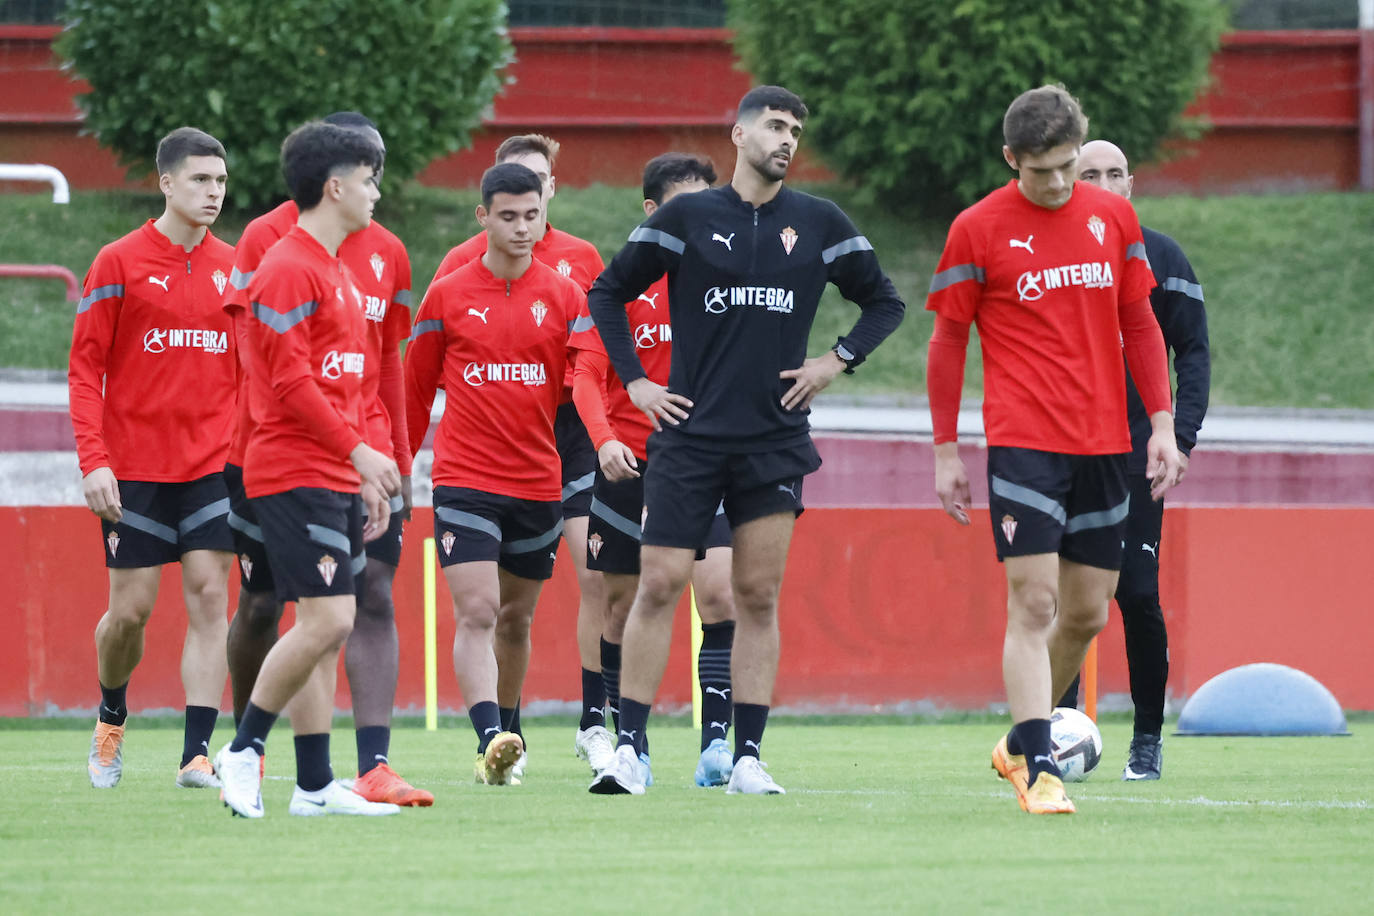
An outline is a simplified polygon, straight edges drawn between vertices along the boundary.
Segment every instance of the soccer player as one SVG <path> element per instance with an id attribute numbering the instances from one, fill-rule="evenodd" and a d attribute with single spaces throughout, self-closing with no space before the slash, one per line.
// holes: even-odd
<path id="1" fill-rule="evenodd" d="M 1159 599 L 1159 552 L 1161 548 L 1163 501 L 1150 499 L 1144 474 L 1147 462 L 1146 445 L 1150 431 L 1149 419 L 1133 382 L 1127 378 L 1127 401 L 1132 450 L 1126 465 L 1131 490 L 1123 560 L 1115 595 L 1123 623 L 1134 713 L 1134 732 L 1122 780 L 1159 780 L 1162 766 L 1162 730 L 1168 667 L 1167 631 Z M 1203 291 L 1185 254 L 1171 237 L 1142 226 L 1145 248 L 1156 284 L 1149 298 L 1167 350 L 1172 350 L 1178 382 L 1174 421 L 1180 462 L 1179 481 L 1183 480 L 1209 402 L 1210 356 Z M 1109 140 L 1093 140 L 1083 146 L 1078 162 L 1078 179 L 1130 199 L 1134 183 L 1125 154 Z M 1078 686 L 1076 678 L 1059 705 L 1077 706 Z"/>
<path id="2" fill-rule="evenodd" d="M 587 530 L 597 456 L 572 400 L 570 372 L 562 393 L 555 424 L 559 455 L 562 462 L 563 535 L 575 568 L 579 589 L 577 629 L 582 681 L 586 686 L 600 680 L 599 642 L 605 594 L 601 577 L 587 571 Z M 522 165 L 534 171 L 541 181 L 541 205 L 538 223 L 534 228 L 533 257 L 575 283 L 584 295 L 604 266 L 598 250 L 589 242 L 554 227 L 548 220 L 548 208 L 556 192 L 556 176 L 552 173 L 561 144 L 541 133 L 510 136 L 497 147 L 494 164 L 511 163 Z M 503 727 L 522 735 L 519 720 L 519 690 L 528 667 L 531 649 L 526 632 L 510 631 L 498 623 L 496 647 L 500 677 L 500 702 Z M 487 234 L 481 231 L 453 249 L 442 260 L 435 274 L 435 281 L 482 255 L 487 250 Z M 523 755 L 516 767 L 516 775 L 522 774 L 527 761 Z"/>
<path id="3" fill-rule="evenodd" d="M 143 654 L 145 626 L 154 607 L 164 563 L 180 562 L 188 624 L 180 666 L 186 698 L 184 744 L 176 786 L 218 787 L 207 753 L 227 673 L 223 654 L 232 542 L 227 522 L 228 500 L 222 471 L 233 420 L 236 345 L 218 301 L 232 269 L 233 249 L 209 232 L 223 205 L 227 178 L 224 146 L 203 131 L 183 126 L 162 137 L 156 152 L 157 181 L 166 201 L 162 215 L 101 249 L 86 277 L 74 324 L 69 370 L 70 407 L 87 505 L 101 519 L 110 602 L 95 631 L 101 703 L 88 757 L 91 785 L 110 789 L 121 780 L 128 682 Z"/>
<path id="4" fill-rule="evenodd" d="M 960 214 L 951 226 L 926 305 L 937 314 L 928 357 L 928 385 L 934 433 L 936 491 L 946 512 L 960 524 L 968 524 L 969 481 L 958 451 L 956 428 L 969 325 L 977 322 L 984 361 L 984 417 L 993 536 L 1008 583 L 1008 618 L 1003 651 L 1003 674 L 1014 728 L 993 749 L 992 766 L 1013 785 L 1021 808 L 1032 813 L 1073 813 L 1049 746 L 1051 701 L 1062 693 L 1080 665 L 1089 642 L 1103 626 L 1120 565 L 1129 491 L 1124 463 L 1131 444 L 1126 419 L 1122 346 L 1147 408 L 1153 430 L 1147 447 L 1151 497 L 1157 499 L 1177 481 L 1178 465 L 1163 343 L 1147 297 L 1153 283 L 1134 210 L 1125 199 L 1074 179 L 1087 123 L 1076 100 L 1062 86 L 1044 86 L 1021 94 L 1005 112 L 1003 157 L 1018 177 Z"/>
<path id="5" fill-rule="evenodd" d="M 594 487 L 587 546 L 589 568 L 604 574 L 607 599 L 600 642 L 601 684 L 589 683 L 584 669 L 582 714 L 575 743 L 576 752 L 598 773 L 608 767 L 617 741 L 605 727 L 603 706 L 608 698 L 613 716 L 618 719 L 620 657 L 625 622 L 638 583 L 640 542 L 647 440 L 654 426 L 634 405 L 613 370 L 589 314 L 585 312 L 576 323 L 572 343 L 577 352 L 573 396 L 598 454 L 599 466 Z M 734 763 L 726 738 L 732 720 L 730 662 L 735 623 L 730 574 L 732 555 L 728 522 L 719 508 L 693 571 L 693 585 L 703 636 L 698 656 L 698 677 L 702 700 L 701 752 L 693 780 L 701 787 L 726 784 Z M 668 285 L 665 275 L 626 306 L 636 351 L 650 380 L 667 384 L 673 338 L 668 313 Z M 646 164 L 643 174 L 643 207 L 646 218 L 678 194 L 707 190 L 717 178 L 713 163 L 707 158 L 676 152 L 659 155 Z"/>
<path id="6" fill-rule="evenodd" d="M 260 524 L 279 602 L 296 601 L 296 623 L 271 649 L 262 663 L 234 739 L 216 755 L 225 803 L 235 815 L 262 817 L 261 758 L 269 731 L 289 701 L 304 700 L 291 709 L 296 736 L 297 782 L 288 811 L 297 815 L 384 815 L 399 812 L 397 805 L 370 802 L 342 787 L 332 776 L 328 746 L 338 654 L 353 626 L 360 575 L 365 571 L 364 540 L 378 537 L 389 528 L 389 497 L 401 491 L 399 470 L 393 458 L 369 445 L 368 404 L 364 393 L 368 354 L 366 302 L 337 251 L 349 235 L 366 227 L 379 194 L 375 179 L 383 157 L 376 142 L 359 131 L 314 121 L 294 130 L 282 146 L 282 172 L 299 212 L 296 225 L 264 255 L 248 286 L 248 394 L 253 424 L 244 460 L 244 485 Z"/>
<path id="7" fill-rule="evenodd" d="M 783 185 L 808 112 L 801 99 L 780 86 L 755 87 L 742 98 L 731 136 L 738 154 L 730 184 L 676 197 L 637 227 L 589 293 L 589 305 L 610 360 L 634 404 L 660 428 L 649 440 L 639 585 L 625 626 L 618 744 L 613 762 L 589 787 L 594 794 L 643 794 L 645 786 L 638 758 L 648 717 L 669 653 L 673 611 L 722 499 L 733 533 L 733 585 L 737 615 L 731 673 L 734 703 L 735 752 L 728 793 L 780 794 L 784 791 L 765 770 L 758 756 L 771 700 L 779 651 L 777 599 L 796 516 L 802 511 L 802 479 L 821 465 L 807 424 L 808 405 L 840 372 L 858 366 L 899 323 L 905 309 L 868 243 L 836 205 L 787 188 Z M 667 272 L 673 346 L 668 386 L 651 381 L 635 351 L 625 306 Z M 828 281 L 863 310 L 857 324 L 826 353 L 806 359 L 807 341 L 821 293 Z"/>
<path id="8" fill-rule="evenodd" d="M 456 623 L 453 657 L 455 672 L 477 738 L 476 781 L 490 785 L 513 784 L 518 778 L 511 772 L 523 752 L 523 739 L 501 720 L 496 645 L 504 632 L 512 641 L 526 644 L 538 595 L 552 572 L 557 541 L 563 528 L 560 467 L 553 426 L 567 364 L 569 327 L 582 305 L 583 293 L 554 269 L 531 257 L 542 213 L 540 178 L 525 166 L 507 162 L 488 169 L 481 181 L 482 203 L 475 213 L 488 238 L 485 254 L 432 284 L 421 304 L 405 359 L 406 395 L 412 449 L 418 449 L 425 436 L 436 390 L 442 383 L 447 397 L 434 445 L 433 496 L 437 553 L 453 598 Z M 517 698 L 526 669 L 500 668 L 499 678 Z"/>
<path id="9" fill-rule="evenodd" d="M 354 791 L 368 800 L 410 806 L 431 806 L 433 793 L 411 786 L 389 764 L 390 724 L 399 670 L 399 647 L 391 589 L 401 552 L 403 522 L 409 518 L 411 454 L 405 426 L 404 387 L 399 348 L 410 332 L 411 266 L 403 243 L 376 220 L 347 237 L 339 247 L 339 259 L 348 267 L 364 300 L 368 347 L 363 396 L 368 408 L 368 442 L 395 459 L 402 477 L 402 493 L 390 500 L 391 522 L 385 535 L 366 544 L 368 569 L 353 628 L 345 650 L 345 667 L 353 703 L 358 764 Z M 252 425 L 244 396 L 226 476 L 230 482 L 231 516 L 241 571 L 240 604 L 229 627 L 228 654 L 236 721 L 241 718 L 263 659 L 277 638 L 282 607 L 276 600 L 271 570 L 262 544 L 260 528 L 242 488 L 242 459 Z M 246 287 L 265 252 L 297 223 L 297 203 L 289 200 L 249 224 L 239 242 L 226 308 L 246 318 Z M 385 154 L 385 144 L 373 121 L 356 112 L 335 112 L 323 121 L 363 133 Z"/>

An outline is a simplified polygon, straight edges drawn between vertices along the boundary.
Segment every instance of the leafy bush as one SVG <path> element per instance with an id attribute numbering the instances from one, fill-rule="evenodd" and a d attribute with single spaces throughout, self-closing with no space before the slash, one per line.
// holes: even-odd
<path id="1" fill-rule="evenodd" d="M 1001 157 L 1001 119 L 1009 102 L 1025 89 L 1060 81 L 1080 100 L 1090 120 L 1090 136 L 1113 139 L 1134 162 L 1151 159 L 1164 137 L 1184 127 L 1180 114 L 1202 87 L 1225 20 L 1225 8 L 1215 0 L 1115 0 L 1106 4 L 1072 0 L 904 0 L 730 0 L 730 22 L 737 31 L 736 49 L 757 81 L 784 85 L 802 95 L 812 112 L 805 138 L 838 173 L 863 185 L 893 208 L 918 206 L 948 209 L 969 204 L 1011 176 Z"/>
<path id="2" fill-rule="evenodd" d="M 145 0 L 71 0 L 64 11 L 66 27 L 56 43 L 57 50 L 93 90 L 80 97 L 87 128 L 139 175 L 151 171 L 157 140 L 181 124 L 199 127 L 221 140 L 227 148 L 231 204 L 259 206 L 286 196 L 279 166 L 280 142 L 299 123 L 339 110 L 358 110 L 376 121 L 388 145 L 387 178 L 404 180 L 438 157 L 464 146 L 503 82 L 499 71 L 512 59 L 501 0 L 185 0 L 172 4 L 149 3 Z"/>

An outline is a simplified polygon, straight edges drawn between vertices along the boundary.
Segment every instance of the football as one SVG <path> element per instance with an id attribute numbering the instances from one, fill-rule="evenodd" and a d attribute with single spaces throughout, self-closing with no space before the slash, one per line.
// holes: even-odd
<path id="1" fill-rule="evenodd" d="M 1079 782 L 1085 780 L 1097 766 L 1101 758 L 1102 744 L 1100 733 L 1095 723 L 1078 709 L 1059 707 L 1053 710 L 1051 717 L 1051 739 L 1055 760 L 1062 773 L 1065 782 Z"/>

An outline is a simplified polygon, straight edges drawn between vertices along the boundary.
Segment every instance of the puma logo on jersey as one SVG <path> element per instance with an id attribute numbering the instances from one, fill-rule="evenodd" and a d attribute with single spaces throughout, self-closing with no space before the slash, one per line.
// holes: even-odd
<path id="1" fill-rule="evenodd" d="M 661 293 L 655 293 L 651 296 L 641 293 L 637 298 L 637 300 L 641 300 L 647 302 L 651 307 L 656 309 L 656 300 Z"/>
<path id="2" fill-rule="evenodd" d="M 1023 248 L 1030 253 L 1034 254 L 1032 243 L 1034 236 L 1030 235 L 1024 242 L 1013 238 L 1008 240 L 1009 247 L 1014 248 Z"/>
<path id="3" fill-rule="evenodd" d="M 712 241 L 717 241 L 725 245 L 726 248 L 732 252 L 732 239 L 736 233 L 731 233 L 729 237 L 725 237 L 718 233 L 713 233 Z"/>
<path id="4" fill-rule="evenodd" d="M 723 689 L 707 686 L 709 687 L 704 688 L 704 693 L 709 694 L 714 693 L 725 699 L 729 699 L 728 695 L 730 688 Z"/>
<path id="5" fill-rule="evenodd" d="M 1158 544 L 1153 545 L 1145 543 L 1141 543 L 1141 550 L 1150 553 L 1157 561 L 1158 557 L 1157 552 Z"/>
<path id="6" fill-rule="evenodd" d="M 468 310 L 468 314 L 480 318 L 484 324 L 487 324 L 487 313 L 491 307 L 479 311 L 471 306 Z"/>
<path id="7" fill-rule="evenodd" d="M 163 278 L 159 279 L 153 276 L 148 276 L 148 282 L 159 286 L 164 289 L 164 293 L 169 291 L 168 286 L 170 275 L 165 275 Z"/>

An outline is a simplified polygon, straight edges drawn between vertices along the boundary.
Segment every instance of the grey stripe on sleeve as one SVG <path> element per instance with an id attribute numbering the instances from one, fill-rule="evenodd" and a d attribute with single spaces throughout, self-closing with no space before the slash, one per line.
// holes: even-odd
<path id="1" fill-rule="evenodd" d="M 592 329 L 595 325 L 594 320 L 588 315 L 579 316 L 571 323 L 571 331 L 574 333 L 586 331 Z"/>
<path id="2" fill-rule="evenodd" d="M 403 289 L 397 291 L 393 297 L 393 301 L 397 304 L 409 307 L 413 304 L 413 295 L 411 289 Z"/>
<path id="3" fill-rule="evenodd" d="M 88 310 L 94 304 L 107 298 L 122 297 L 126 287 L 122 284 L 111 284 L 94 289 L 80 300 L 77 309 L 77 314 L 81 314 Z"/>
<path id="4" fill-rule="evenodd" d="M 241 272 L 236 266 L 231 273 L 229 284 L 235 289 L 240 290 L 246 289 L 255 273 L 254 271 Z"/>
<path id="5" fill-rule="evenodd" d="M 685 250 L 685 243 L 681 240 L 660 230 L 640 226 L 633 230 L 628 239 L 629 242 L 640 242 L 656 244 L 679 255 Z"/>
<path id="6" fill-rule="evenodd" d="M 824 263 L 829 264 L 843 255 L 863 251 L 872 251 L 873 247 L 865 236 L 856 236 L 836 244 L 822 251 L 821 255 Z"/>
<path id="7" fill-rule="evenodd" d="M 254 316 L 260 321 L 279 334 L 284 334 L 314 313 L 318 307 L 316 301 L 308 301 L 284 313 L 280 313 L 269 307 L 257 302 L 251 303 L 251 310 Z"/>
<path id="8" fill-rule="evenodd" d="M 1181 292 L 1200 303 L 1205 302 L 1202 285 L 1176 277 L 1168 277 L 1161 286 L 1168 291 Z"/>
<path id="9" fill-rule="evenodd" d="M 980 284 L 985 283 L 985 269 L 970 263 L 953 266 L 932 276 L 929 292 L 934 293 L 948 287 L 967 280 L 974 280 Z"/>
<path id="10" fill-rule="evenodd" d="M 1148 264 L 1148 258 L 1145 247 L 1144 242 L 1131 243 L 1127 248 L 1126 253 L 1126 259 L 1129 260 L 1137 257 Z"/>
<path id="11" fill-rule="evenodd" d="M 426 334 L 443 331 L 443 324 L 442 320 L 427 320 L 418 322 L 414 326 L 409 341 L 413 342 L 418 338 Z"/>

